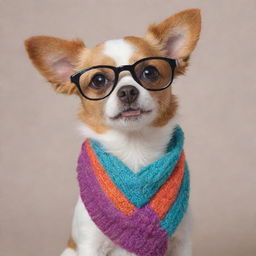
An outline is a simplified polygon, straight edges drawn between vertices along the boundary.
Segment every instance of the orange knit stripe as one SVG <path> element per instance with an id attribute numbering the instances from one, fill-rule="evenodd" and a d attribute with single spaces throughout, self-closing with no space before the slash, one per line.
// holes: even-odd
<path id="1" fill-rule="evenodd" d="M 86 144 L 86 148 L 94 171 L 98 181 L 104 192 L 115 206 L 117 208 L 124 213 L 124 214 L 129 216 L 133 214 L 136 209 L 136 208 L 119 190 L 107 174 L 105 170 L 99 162 L 95 153 L 91 147 L 90 143 L 87 139 Z"/>
<path id="2" fill-rule="evenodd" d="M 168 211 L 174 202 L 176 198 L 179 191 L 184 173 L 185 167 L 185 155 L 183 151 L 182 152 L 179 161 L 176 166 L 173 172 L 165 183 L 161 186 L 160 190 L 156 193 L 149 203 L 151 207 L 158 215 L 160 219 L 164 218 L 165 215 Z"/>

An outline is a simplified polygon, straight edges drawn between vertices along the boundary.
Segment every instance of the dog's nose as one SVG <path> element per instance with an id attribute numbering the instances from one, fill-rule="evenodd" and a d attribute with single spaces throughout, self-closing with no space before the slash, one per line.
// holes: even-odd
<path id="1" fill-rule="evenodd" d="M 125 85 L 127 86 L 123 86 L 118 90 L 117 95 L 121 102 L 124 103 L 132 103 L 137 99 L 139 94 L 139 90 L 135 87 L 131 85 Z"/>

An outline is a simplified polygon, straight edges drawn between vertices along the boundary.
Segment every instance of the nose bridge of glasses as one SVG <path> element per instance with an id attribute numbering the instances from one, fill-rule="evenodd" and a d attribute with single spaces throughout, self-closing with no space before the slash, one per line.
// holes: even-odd
<path id="1" fill-rule="evenodd" d="M 131 75 L 132 65 L 125 65 L 117 67 L 118 74 L 120 75 L 120 73 L 121 73 L 126 75 L 130 73 Z"/>
<path id="2" fill-rule="evenodd" d="M 130 71 L 132 66 L 133 65 L 124 65 L 120 66 L 117 68 L 119 73 L 123 71 Z"/>
<path id="3" fill-rule="evenodd" d="M 117 72 L 119 80 L 124 77 L 126 76 L 130 76 L 128 75 L 132 76 L 132 71 L 131 73 L 132 69 L 132 65 L 125 65 L 117 67 Z"/>

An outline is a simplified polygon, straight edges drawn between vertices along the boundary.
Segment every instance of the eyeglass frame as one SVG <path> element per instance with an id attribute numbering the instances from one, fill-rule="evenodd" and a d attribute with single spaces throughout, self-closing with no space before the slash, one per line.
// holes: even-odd
<path id="1" fill-rule="evenodd" d="M 136 62 L 130 65 L 124 65 L 117 67 L 112 66 L 108 65 L 98 65 L 87 68 L 73 74 L 70 78 L 72 83 L 74 83 L 79 91 L 83 97 L 89 100 L 93 100 L 95 101 L 104 99 L 110 95 L 114 90 L 118 82 L 119 78 L 119 74 L 123 71 L 129 71 L 135 81 L 141 86 L 145 89 L 151 91 L 161 91 L 167 89 L 172 83 L 173 82 L 175 69 L 178 67 L 178 60 L 164 57 L 149 57 L 138 60 L 137 62 Z M 135 66 L 144 61 L 150 60 L 152 59 L 158 59 L 167 61 L 170 64 L 172 72 L 172 76 L 170 81 L 165 87 L 161 88 L 148 88 L 144 87 L 137 77 L 135 71 Z M 81 75 L 88 71 L 97 68 L 108 68 L 114 71 L 115 77 L 112 88 L 108 94 L 100 98 L 91 98 L 85 95 L 82 90 L 79 82 Z"/>

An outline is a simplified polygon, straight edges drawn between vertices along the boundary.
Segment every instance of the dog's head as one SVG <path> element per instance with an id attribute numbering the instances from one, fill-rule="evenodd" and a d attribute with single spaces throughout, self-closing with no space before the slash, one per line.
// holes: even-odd
<path id="1" fill-rule="evenodd" d="M 200 33 L 200 11 L 196 9 L 191 9 L 173 15 L 159 24 L 150 26 L 144 38 L 129 36 L 122 39 L 106 41 L 90 49 L 85 47 L 84 43 L 80 40 L 69 41 L 53 37 L 39 36 L 28 38 L 25 43 L 29 56 L 36 67 L 47 80 L 52 83 L 54 89 L 59 93 L 76 94 L 81 98 L 81 110 L 78 117 L 97 133 L 103 133 L 109 129 L 138 130 L 150 126 L 161 127 L 174 117 L 177 107 L 176 97 L 172 93 L 171 86 L 172 80 L 178 75 L 184 73 L 191 53 L 195 47 Z M 70 79 L 72 75 L 72 83 Z"/>

